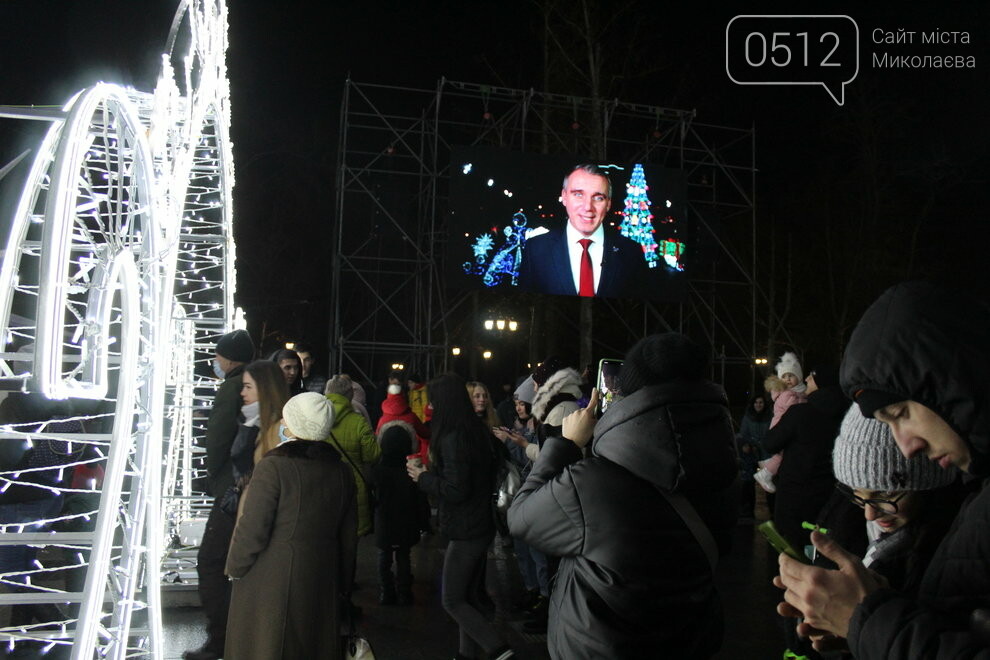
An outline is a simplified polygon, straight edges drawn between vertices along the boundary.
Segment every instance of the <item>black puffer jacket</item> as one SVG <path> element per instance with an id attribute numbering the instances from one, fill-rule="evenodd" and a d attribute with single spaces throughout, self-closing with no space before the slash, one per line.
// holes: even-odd
<path id="1" fill-rule="evenodd" d="M 421 490 L 438 498 L 438 520 L 441 531 L 451 540 L 466 540 L 494 536 L 495 529 L 491 505 L 494 487 L 495 459 L 494 437 L 465 439 L 452 432 L 433 440 L 440 445 L 432 453 L 433 459 L 430 469 L 421 475 L 418 483 Z M 490 446 L 469 444 L 473 441 L 479 443 L 489 442 Z"/>
<path id="2" fill-rule="evenodd" d="M 231 455 L 231 449 L 238 432 L 239 423 L 242 419 L 241 413 L 242 399 L 241 394 L 244 366 L 239 364 L 227 373 L 224 381 L 217 391 L 208 417 L 205 440 L 208 495 L 215 497 L 222 497 L 229 487 L 234 485 L 234 479 Z"/>
<path id="3" fill-rule="evenodd" d="M 969 472 L 977 476 L 986 476 L 990 444 L 990 311 L 924 283 L 908 283 L 891 288 L 868 309 L 849 342 L 840 376 L 843 389 L 851 396 L 864 389 L 889 392 L 904 400 L 914 400 L 937 412 L 968 444 L 973 458 Z M 870 594 L 856 610 L 849 627 L 849 645 L 856 658 L 990 658 L 990 562 L 990 491 L 986 487 L 961 511 L 954 526 L 937 550 L 922 580 L 917 599 L 908 599 L 889 589 Z"/>
<path id="4" fill-rule="evenodd" d="M 813 522 L 833 494 L 835 481 L 831 461 L 833 447 L 842 419 L 851 404 L 837 387 L 826 387 L 811 393 L 806 404 L 790 406 L 778 424 L 768 432 L 764 446 L 771 454 L 783 451 L 783 457 L 776 478 L 777 492 L 773 517 L 776 527 L 795 547 L 802 548 L 809 543 L 808 532 L 801 528 L 802 521 Z"/>
<path id="5" fill-rule="evenodd" d="M 508 513 L 511 533 L 545 553 L 562 557 L 550 605 L 548 644 L 552 657 L 570 660 L 585 658 L 708 658 L 720 648 L 723 632 L 723 615 L 709 565 L 699 543 L 657 488 L 680 491 L 689 499 L 710 529 L 722 554 L 728 550 L 737 513 L 736 460 L 731 422 L 722 388 L 706 382 L 680 382 L 642 388 L 613 406 L 596 425 L 591 457 L 584 459 L 578 447 L 564 438 L 550 438 Z"/>

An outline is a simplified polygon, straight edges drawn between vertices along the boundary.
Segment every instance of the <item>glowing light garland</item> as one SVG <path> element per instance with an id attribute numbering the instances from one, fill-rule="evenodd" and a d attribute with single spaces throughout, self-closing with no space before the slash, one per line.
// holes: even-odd
<path id="1" fill-rule="evenodd" d="M 148 93 L 101 82 L 80 92 L 65 105 L 63 118 L 54 119 L 38 150 L 14 216 L 0 275 L 0 337 L 19 350 L 0 352 L 0 378 L 51 399 L 88 400 L 94 412 L 56 421 L 85 423 L 87 432 L 49 432 L 39 423 L 0 425 L 0 442 L 45 442 L 88 448 L 86 453 L 57 467 L 28 467 L 0 472 L 0 494 L 12 487 L 40 487 L 32 480 L 42 472 L 58 472 L 55 480 L 40 486 L 61 497 L 99 497 L 99 501 L 53 516 L 0 525 L 0 545 L 43 545 L 55 559 L 40 556 L 29 569 L 0 574 L 0 583 L 17 590 L 0 596 L 0 605 L 77 604 L 79 610 L 56 620 L 0 628 L 0 643 L 41 642 L 45 653 L 58 645 L 71 645 L 72 658 L 163 657 L 160 590 L 162 564 L 175 559 L 163 539 L 181 538 L 183 525 L 204 515 L 205 499 L 192 489 L 201 458 L 193 439 L 205 431 L 205 415 L 216 388 L 207 368 L 216 340 L 231 328 L 233 314 L 234 250 L 231 227 L 232 160 L 229 139 L 229 89 L 225 73 L 226 7 L 222 0 L 181 0 L 155 92 Z M 102 487 L 94 479 L 72 486 L 72 472 L 104 465 Z M 54 576 L 67 571 L 86 572 L 82 591 L 71 591 Z M 191 34 L 187 52 L 174 52 L 179 29 Z"/>

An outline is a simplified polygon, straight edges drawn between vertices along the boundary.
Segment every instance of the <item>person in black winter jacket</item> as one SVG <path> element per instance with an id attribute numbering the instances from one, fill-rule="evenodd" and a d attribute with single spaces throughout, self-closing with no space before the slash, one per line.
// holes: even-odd
<path id="1" fill-rule="evenodd" d="M 843 417 L 850 404 L 838 386 L 838 370 L 833 366 L 819 366 L 806 377 L 807 404 L 792 405 L 783 415 L 779 423 L 768 431 L 764 446 L 771 454 L 782 452 L 782 460 L 777 472 L 773 514 L 772 518 L 779 532 L 801 553 L 810 542 L 809 532 L 801 525 L 806 522 L 813 524 L 834 493 L 835 480 L 831 461 L 834 443 Z M 782 618 L 779 622 L 783 632 L 787 650 L 797 656 L 808 655 L 811 643 L 797 636 L 795 622 Z"/>
<path id="2" fill-rule="evenodd" d="M 224 570 L 235 522 L 234 516 L 222 510 L 223 496 L 234 483 L 234 476 L 231 452 L 241 421 L 243 374 L 245 365 L 253 359 L 254 345 L 246 330 L 236 330 L 222 336 L 217 343 L 213 370 L 223 381 L 216 393 L 208 418 L 205 437 L 206 456 L 205 460 L 208 476 L 207 491 L 214 499 L 197 554 L 198 591 L 206 615 L 207 640 L 200 649 L 185 651 L 183 660 L 217 660 L 223 657 L 230 600 L 231 587 Z"/>
<path id="3" fill-rule="evenodd" d="M 802 529 L 802 522 L 813 522 L 832 494 L 835 482 L 831 462 L 833 446 L 844 414 L 850 405 L 839 388 L 837 368 L 817 367 L 806 379 L 808 404 L 791 406 L 784 414 L 779 423 L 768 431 L 765 442 L 765 449 L 772 454 L 784 452 L 776 477 L 776 491 L 773 519 L 778 531 L 799 550 L 809 543 L 807 531 Z"/>
<path id="4" fill-rule="evenodd" d="M 428 386 L 430 402 L 433 407 L 431 461 L 429 469 L 407 464 L 407 472 L 422 490 L 438 499 L 440 531 L 449 539 L 444 558 L 442 596 L 443 607 L 459 626 L 459 649 L 457 658 L 476 658 L 482 650 L 493 660 L 505 660 L 514 656 L 499 632 L 479 610 L 479 592 L 482 588 L 488 547 L 494 538 L 495 528 L 492 507 L 496 464 L 508 454 L 475 413 L 467 392 L 465 381 L 455 374 L 447 374 L 431 381 Z"/>
<path id="5" fill-rule="evenodd" d="M 379 553 L 380 605 L 395 604 L 412 605 L 410 549 L 420 540 L 419 530 L 429 523 L 424 518 L 417 486 L 410 478 L 406 470 L 406 457 L 419 451 L 419 442 L 415 431 L 409 423 L 399 420 L 394 420 L 383 425 L 378 435 L 382 450 L 380 462 L 372 469 L 372 480 L 376 488 L 377 506 L 375 510 L 375 543 Z M 396 574 L 392 572 L 393 558 L 396 565 Z"/>
<path id="6" fill-rule="evenodd" d="M 857 402 L 863 414 L 887 423 L 901 452 L 907 457 L 921 454 L 944 469 L 954 464 L 974 479 L 990 476 L 990 324 L 990 309 L 957 293 L 918 281 L 889 288 L 864 314 L 848 343 L 841 371 L 842 389 Z M 909 596 L 890 589 L 854 557 L 824 534 L 811 535 L 819 551 L 837 563 L 837 571 L 805 566 L 782 556 L 776 585 L 786 590 L 780 613 L 805 618 L 798 631 L 812 635 L 818 648 L 826 648 L 836 636 L 844 637 L 857 660 L 925 658 L 990 658 L 990 490 L 985 487 L 962 508 L 950 532 L 938 547 L 921 580 L 917 596 Z"/>
<path id="7" fill-rule="evenodd" d="M 686 336 L 671 333 L 646 337 L 629 351 L 619 380 L 626 397 L 611 407 L 596 424 L 591 413 L 599 394 L 594 390 L 589 406 L 564 418 L 563 437 L 549 437 L 509 512 L 510 531 L 532 546 L 562 558 L 550 602 L 548 649 L 555 659 L 668 657 L 686 660 L 711 657 L 722 646 L 723 615 L 708 556 L 726 553 L 737 518 L 737 466 L 732 425 L 723 389 L 703 379 L 707 360 L 703 351 Z M 704 546 L 662 491 L 686 503 L 707 533 Z M 583 458 L 582 450 L 591 439 L 590 457 Z"/>

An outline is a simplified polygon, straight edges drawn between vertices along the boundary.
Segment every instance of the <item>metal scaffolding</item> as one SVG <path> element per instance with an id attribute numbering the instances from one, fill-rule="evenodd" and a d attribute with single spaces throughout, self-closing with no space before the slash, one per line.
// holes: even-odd
<path id="1" fill-rule="evenodd" d="M 756 283 L 755 130 L 703 124 L 692 111 L 459 82 L 441 79 L 433 91 L 346 81 L 342 106 L 336 189 L 336 215 L 332 269 L 331 368 L 375 383 L 396 361 L 420 373 L 432 374 L 449 367 L 449 346 L 463 319 L 477 313 L 477 295 L 444 286 L 448 184 L 451 150 L 459 146 L 493 146 L 520 152 L 571 154 L 602 152 L 613 162 L 649 162 L 685 172 L 688 208 L 696 227 L 696 243 L 705 251 L 704 272 L 693 271 L 688 278 L 688 297 L 680 305 L 595 299 L 595 311 L 618 312 L 630 338 L 655 331 L 678 330 L 710 344 L 724 375 L 726 364 L 751 365 L 757 350 L 758 287 Z M 530 353 L 541 348 L 531 341 Z"/>

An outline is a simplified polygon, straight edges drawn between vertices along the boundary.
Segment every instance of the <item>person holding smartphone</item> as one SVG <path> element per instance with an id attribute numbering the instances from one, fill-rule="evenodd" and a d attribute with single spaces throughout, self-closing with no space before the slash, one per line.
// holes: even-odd
<path id="1" fill-rule="evenodd" d="M 943 469 L 955 466 L 975 478 L 990 476 L 990 347 L 990 309 L 953 291 L 922 282 L 908 282 L 888 289 L 862 316 L 846 348 L 840 377 L 843 390 L 857 403 L 863 415 L 886 423 L 904 457 L 923 456 Z M 820 553 L 837 563 L 838 571 L 803 565 L 781 556 L 780 574 L 773 582 L 784 591 L 784 602 L 777 607 L 782 615 L 805 618 L 798 631 L 813 638 L 816 648 L 826 648 L 837 638 L 843 638 L 856 658 L 986 658 L 990 650 L 990 489 L 985 487 L 963 507 L 926 569 L 916 597 L 890 589 L 857 558 L 828 537 L 814 532 L 811 538 Z"/>
<path id="2" fill-rule="evenodd" d="M 513 547 L 526 593 L 515 605 L 514 610 L 528 612 L 530 620 L 523 624 L 525 632 L 540 633 L 546 632 L 549 600 L 549 582 L 550 576 L 547 556 L 527 544 L 518 537 L 513 537 Z M 537 423 L 531 412 L 533 408 L 529 402 L 515 398 L 514 406 L 516 415 L 512 428 L 504 427 L 493 429 L 493 433 L 506 445 L 511 459 L 520 469 L 521 476 L 525 479 L 531 470 L 532 462 L 529 456 L 529 447 L 537 448 L 535 437 Z"/>
<path id="3" fill-rule="evenodd" d="M 724 390 L 705 379 L 708 354 L 684 335 L 670 333 L 646 337 L 629 350 L 619 378 L 624 397 L 599 421 L 592 415 L 601 395 L 594 389 L 588 406 L 563 418 L 562 437 L 548 437 L 527 479 L 514 500 L 507 519 L 512 534 L 547 554 L 561 558 L 549 607 L 548 648 L 554 659 L 670 657 L 689 660 L 712 657 L 722 645 L 723 615 L 713 576 L 713 562 L 729 547 L 737 516 L 737 468 L 732 427 Z M 674 498 L 687 503 L 698 523 L 708 530 L 706 543 L 671 503 Z"/>
<path id="4" fill-rule="evenodd" d="M 458 658 L 475 658 L 482 652 L 494 660 L 507 660 L 515 656 L 499 631 L 482 613 L 478 591 L 482 590 L 488 548 L 495 536 L 495 526 L 492 514 L 492 494 L 494 489 L 496 461 L 502 459 L 497 455 L 494 437 L 474 410 L 464 379 L 452 372 L 432 380 L 427 387 L 433 412 L 430 468 L 407 462 L 407 473 L 422 491 L 438 500 L 440 530 L 449 539 L 444 555 L 441 598 L 444 609 L 459 626 Z"/>
<path id="5" fill-rule="evenodd" d="M 536 439 L 537 423 L 536 419 L 532 414 L 532 405 L 528 402 L 516 399 L 514 403 L 515 416 L 512 427 L 502 426 L 497 426 L 492 429 L 493 434 L 505 444 L 513 461 L 517 464 L 524 476 L 528 472 L 531 462 L 527 449 L 531 444 L 535 444 Z"/>
<path id="6" fill-rule="evenodd" d="M 833 453 L 833 464 L 839 492 L 862 510 L 865 521 L 864 531 L 869 543 L 863 558 L 864 565 L 885 577 L 890 585 L 904 593 L 915 593 L 938 545 L 947 532 L 967 492 L 959 483 L 960 473 L 956 468 L 943 469 L 920 454 L 907 459 L 899 451 L 888 426 L 875 419 L 863 417 L 857 406 L 851 406 L 843 420 Z"/>

